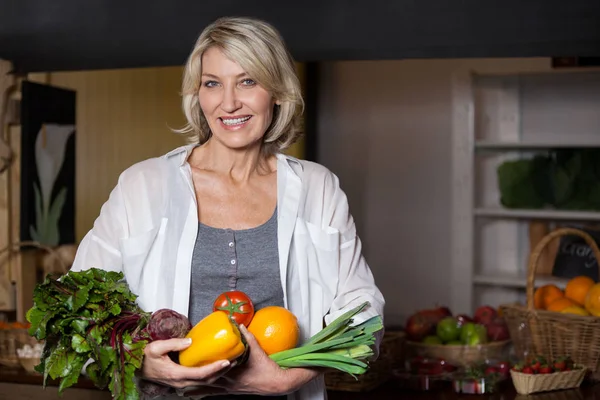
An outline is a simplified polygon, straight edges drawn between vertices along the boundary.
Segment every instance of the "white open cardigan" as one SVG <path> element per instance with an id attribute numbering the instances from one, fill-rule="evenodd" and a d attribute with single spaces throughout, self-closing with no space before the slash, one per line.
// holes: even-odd
<path id="1" fill-rule="evenodd" d="M 198 219 L 196 198 L 191 176 L 191 170 L 187 161 L 194 145 L 180 147 L 161 157 L 149 159 L 136 164 L 124 171 L 91 229 L 81 242 L 72 270 L 81 270 L 93 267 L 123 272 L 131 290 L 139 296 L 138 303 L 146 312 L 168 307 L 187 316 L 190 291 L 191 261 L 197 234 Z M 335 175 L 321 165 L 279 154 L 277 163 L 278 205 L 278 243 L 281 282 L 283 289 L 285 306 L 297 316 L 301 330 L 301 340 L 305 340 L 323 328 L 323 320 L 328 323 L 349 309 L 367 300 L 371 305 L 354 320 L 359 323 L 372 316 L 383 315 L 384 299 L 361 252 L 361 246 L 347 200 Z M 326 398 L 323 379 L 319 378 L 306 385 L 298 392 L 288 396 L 288 399 L 317 400 Z"/>

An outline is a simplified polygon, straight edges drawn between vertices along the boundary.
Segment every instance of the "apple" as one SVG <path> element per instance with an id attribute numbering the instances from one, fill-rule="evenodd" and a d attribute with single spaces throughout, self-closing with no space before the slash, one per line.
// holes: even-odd
<path id="1" fill-rule="evenodd" d="M 424 338 L 422 342 L 424 344 L 439 345 L 443 344 L 442 340 L 437 336 L 435 335 L 429 335 Z"/>
<path id="2" fill-rule="evenodd" d="M 464 314 L 460 314 L 455 317 L 459 324 L 461 326 L 468 322 L 474 322 L 472 318 L 467 315 Z"/>
<path id="3" fill-rule="evenodd" d="M 437 323 L 436 330 L 437 336 L 444 342 L 454 341 L 458 339 L 460 334 L 460 326 L 457 320 L 453 317 L 446 317 Z"/>
<path id="4" fill-rule="evenodd" d="M 499 317 L 495 319 L 490 323 L 485 325 L 487 332 L 488 339 L 492 341 L 501 341 L 506 340 L 510 337 L 508 328 L 505 322 L 502 318 Z"/>
<path id="5" fill-rule="evenodd" d="M 441 316 L 440 320 L 443 318 L 447 317 L 452 316 L 452 313 L 448 307 L 443 306 L 439 306 L 433 309 L 434 313 L 438 314 Z"/>
<path id="6" fill-rule="evenodd" d="M 422 310 L 415 313 L 408 318 L 405 327 L 405 329 L 408 339 L 421 342 L 425 337 L 435 333 L 436 324 L 440 319 L 438 314 L 431 310 Z"/>
<path id="7" fill-rule="evenodd" d="M 486 343 L 487 341 L 487 332 L 485 326 L 475 323 L 467 323 L 462 326 L 460 334 L 460 340 L 465 344 L 470 346 L 474 346 Z"/>
<path id="8" fill-rule="evenodd" d="M 485 325 L 491 323 L 494 319 L 498 317 L 497 310 L 492 307 L 488 305 L 484 305 L 479 307 L 475 312 L 474 317 L 474 321 L 481 324 Z"/>

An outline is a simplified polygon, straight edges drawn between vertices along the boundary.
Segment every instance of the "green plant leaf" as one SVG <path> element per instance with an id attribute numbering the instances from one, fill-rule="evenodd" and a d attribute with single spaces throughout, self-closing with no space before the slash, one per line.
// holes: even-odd
<path id="1" fill-rule="evenodd" d="M 137 296 L 130 291 L 121 273 L 108 272 L 93 268 L 85 271 L 71 271 L 58 278 L 48 275 L 43 282 L 34 288 L 34 305 L 27 313 L 27 319 L 31 324 L 30 333 L 40 339 L 47 338 L 40 363 L 35 369 L 44 374 L 44 387 L 48 377 L 60 380 L 59 393 L 76 383 L 85 362 L 90 359 L 95 361 L 86 368 L 90 377 L 96 386 L 102 388 L 109 387 L 115 399 L 138 399 L 139 395 L 135 386 L 134 373 L 141 368 L 144 348 L 147 342 L 143 340 L 133 342 L 131 332 L 137 332 L 145 327 L 151 315 L 140 309 L 136 302 Z"/>
<path id="2" fill-rule="evenodd" d="M 534 185 L 532 185 L 533 175 L 533 160 L 529 159 L 517 160 L 506 161 L 499 166 L 497 170 L 498 183 L 501 196 L 500 200 L 501 204 L 508 208 L 518 208 L 537 209 L 543 207 L 544 203 L 543 199 L 538 193 Z"/>
<path id="3" fill-rule="evenodd" d="M 59 222 L 65 204 L 67 192 L 67 188 L 63 186 L 52 202 L 45 220 L 45 226 L 44 235 L 42 238 L 42 243 L 52 247 L 54 247 L 58 245 L 60 241 Z"/>
<path id="4" fill-rule="evenodd" d="M 31 226 L 29 228 L 29 233 L 32 239 L 36 241 L 41 243 L 41 238 L 44 230 L 44 226 L 46 223 L 46 218 L 44 214 L 44 207 L 42 203 L 42 194 L 40 193 L 40 189 L 37 183 L 33 182 L 33 192 L 35 203 L 35 227 Z"/>

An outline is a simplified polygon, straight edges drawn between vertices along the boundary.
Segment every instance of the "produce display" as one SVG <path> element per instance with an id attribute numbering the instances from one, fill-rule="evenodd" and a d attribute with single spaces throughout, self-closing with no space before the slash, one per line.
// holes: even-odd
<path id="1" fill-rule="evenodd" d="M 577 276 L 569 280 L 564 290 L 553 284 L 547 284 L 537 288 L 534 294 L 534 307 L 537 309 L 586 316 L 592 315 L 600 317 L 600 283 L 596 283 L 594 280 L 586 276 Z"/>
<path id="2" fill-rule="evenodd" d="M 250 299 L 241 292 L 225 292 L 215 300 L 214 311 L 193 327 L 186 317 L 172 310 L 162 309 L 151 313 L 143 311 L 136 303 L 137 296 L 131 292 L 122 274 L 94 268 L 80 272 L 69 272 L 58 279 L 49 276 L 34 289 L 34 305 L 26 314 L 30 325 L 29 334 L 45 343 L 40 362 L 34 369 L 42 374 L 45 387 L 48 377 L 59 380 L 59 394 L 77 382 L 84 365 L 91 360 L 85 369 L 90 379 L 98 388 L 108 388 L 115 399 L 139 399 L 135 376 L 142 365 L 145 346 L 151 341 L 173 338 L 192 337 L 192 344 L 173 358 L 184 366 L 200 366 L 220 359 L 237 360 L 240 366 L 248 355 L 248 346 L 238 328 L 238 323 L 244 323 L 273 361 L 283 368 L 304 367 L 320 367 L 333 368 L 354 375 L 363 374 L 368 370 L 367 358 L 373 355 L 372 346 L 375 342 L 375 333 L 383 329 L 381 316 L 373 317 L 353 327 L 353 317 L 368 306 L 367 301 L 342 315 L 297 348 L 298 328 L 296 317 L 283 307 L 269 307 L 256 311 Z M 170 388 L 140 379 L 139 387 L 145 395 L 167 394 Z"/>
<path id="3" fill-rule="evenodd" d="M 409 340 L 435 345 L 461 345 L 475 346 L 494 341 L 503 341 L 509 339 L 508 327 L 495 308 L 486 305 L 478 308 L 472 317 L 464 314 L 453 316 L 450 310 L 446 307 L 418 311 L 409 317 L 406 324 L 406 332 Z"/>

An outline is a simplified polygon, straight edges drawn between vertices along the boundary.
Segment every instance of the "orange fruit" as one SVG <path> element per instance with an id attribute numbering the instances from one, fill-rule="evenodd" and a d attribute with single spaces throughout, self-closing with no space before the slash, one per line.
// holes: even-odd
<path id="1" fill-rule="evenodd" d="M 587 294 L 591 287 L 595 284 L 594 280 L 586 276 L 578 276 L 571 279 L 567 284 L 565 290 L 565 297 L 566 297 L 574 301 L 580 305 L 584 305 L 586 298 Z"/>
<path id="2" fill-rule="evenodd" d="M 534 305 L 536 309 L 546 309 L 554 301 L 565 296 L 562 290 L 555 285 L 551 284 L 547 284 L 536 289 L 534 296 Z"/>
<path id="3" fill-rule="evenodd" d="M 561 297 L 553 301 L 547 306 L 546 310 L 551 311 L 558 312 L 562 312 L 565 308 L 575 306 L 579 306 L 575 302 L 565 297 Z"/>
<path id="4" fill-rule="evenodd" d="M 299 337 L 299 328 L 296 316 L 288 310 L 282 307 L 274 306 L 268 306 L 257 311 L 251 321 L 248 327 L 248 331 L 253 334 L 263 350 L 269 355 L 282 351 L 294 348 L 297 344 Z"/>
<path id="5" fill-rule="evenodd" d="M 585 306 L 586 310 L 592 315 L 600 317 L 600 283 L 595 283 L 590 289 L 586 297 Z"/>
<path id="6" fill-rule="evenodd" d="M 579 306 L 568 306 L 561 311 L 561 313 L 566 313 L 580 315 L 584 316 L 588 316 L 590 315 L 583 307 Z"/>

